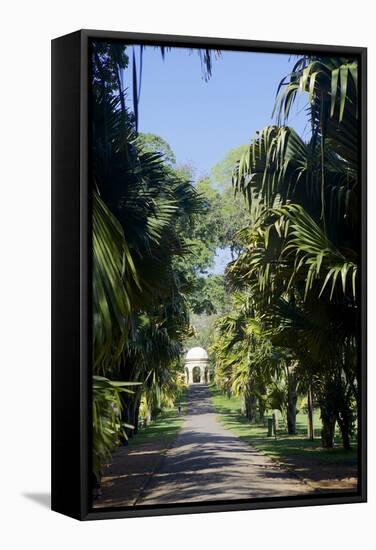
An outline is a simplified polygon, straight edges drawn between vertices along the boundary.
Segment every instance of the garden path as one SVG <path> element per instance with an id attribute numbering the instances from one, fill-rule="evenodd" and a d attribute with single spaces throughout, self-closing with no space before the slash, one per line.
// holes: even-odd
<path id="1" fill-rule="evenodd" d="M 313 492 L 312 488 L 301 480 L 291 472 L 280 466 L 251 446 L 241 440 L 220 424 L 212 405 L 207 385 L 197 384 L 189 387 L 186 405 L 186 413 L 183 425 L 171 448 L 167 452 L 156 471 L 151 477 L 136 501 L 136 505 L 153 505 L 171 503 L 180 503 L 242 499 L 295 496 Z"/>

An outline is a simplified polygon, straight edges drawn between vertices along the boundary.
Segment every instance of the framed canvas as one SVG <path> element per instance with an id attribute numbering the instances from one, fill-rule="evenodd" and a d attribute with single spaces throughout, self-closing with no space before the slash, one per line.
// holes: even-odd
<path id="1" fill-rule="evenodd" d="M 366 501 L 366 48 L 83 30 L 52 40 L 52 509 L 81 520 L 362 502 Z"/>

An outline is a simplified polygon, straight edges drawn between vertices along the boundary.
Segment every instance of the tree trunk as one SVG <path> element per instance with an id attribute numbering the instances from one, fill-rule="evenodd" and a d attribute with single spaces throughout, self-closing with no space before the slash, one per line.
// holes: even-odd
<path id="1" fill-rule="evenodd" d="M 343 396 L 339 411 L 337 415 L 337 421 L 341 432 L 343 448 L 346 450 L 350 450 L 351 448 L 350 437 L 352 432 L 353 424 L 353 417 L 351 409 L 349 403 L 349 398 L 348 391 L 351 391 L 350 387 L 343 390 Z"/>
<path id="2" fill-rule="evenodd" d="M 132 418 L 133 400 L 131 395 L 125 393 L 121 396 L 122 406 L 122 421 L 128 424 L 132 424 Z M 125 428 L 125 432 L 128 438 L 133 438 L 133 431 L 129 428 Z M 122 442 L 125 445 L 127 445 L 127 440 L 125 437 Z"/>
<path id="3" fill-rule="evenodd" d="M 260 397 L 258 401 L 259 419 L 261 423 L 264 423 L 265 419 L 265 404 L 263 399 L 261 398 Z"/>
<path id="4" fill-rule="evenodd" d="M 335 429 L 336 417 L 332 410 L 328 410 L 325 406 L 321 408 L 321 412 L 322 428 L 321 432 L 322 446 L 325 448 L 333 448 L 334 444 L 334 437 Z"/>
<path id="5" fill-rule="evenodd" d="M 343 448 L 346 450 L 350 450 L 351 448 L 350 437 L 350 423 L 349 423 L 347 415 L 343 416 L 339 415 L 337 419 L 339 427 L 341 432 Z"/>
<path id="6" fill-rule="evenodd" d="M 140 406 L 141 396 L 137 396 L 135 403 L 134 416 L 134 433 L 137 434 L 139 429 L 139 412 Z"/>
<path id="7" fill-rule="evenodd" d="M 314 439 L 314 434 L 313 413 L 313 400 L 312 389 L 311 384 L 308 389 L 307 401 L 308 401 L 307 407 L 308 409 L 308 417 L 307 434 L 309 439 L 313 441 Z"/>
<path id="8" fill-rule="evenodd" d="M 296 435 L 296 418 L 297 390 L 296 377 L 292 371 L 288 376 L 288 393 L 287 416 L 287 427 L 289 435 Z"/>
<path id="9" fill-rule="evenodd" d="M 266 388 L 263 384 L 259 386 L 258 407 L 259 421 L 265 425 L 266 400 L 265 398 L 266 396 Z"/>
<path id="10" fill-rule="evenodd" d="M 291 435 L 296 435 L 296 410 L 297 396 L 296 391 L 290 390 L 289 391 L 288 403 L 287 414 L 287 422 L 288 434 Z"/>
<path id="11" fill-rule="evenodd" d="M 252 422 L 256 420 L 257 407 L 257 401 L 255 397 L 252 393 L 248 393 L 245 397 L 245 414 L 247 419 L 251 422 Z"/>

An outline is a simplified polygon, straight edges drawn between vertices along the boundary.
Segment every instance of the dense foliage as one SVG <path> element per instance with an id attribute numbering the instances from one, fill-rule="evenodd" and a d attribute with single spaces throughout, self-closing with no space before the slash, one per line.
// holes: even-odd
<path id="1" fill-rule="evenodd" d="M 336 421 L 340 429 L 344 447 L 348 448 L 355 429 L 358 400 L 359 302 L 358 276 L 359 224 L 359 198 L 357 131 L 357 63 L 351 59 L 304 57 L 297 61 L 291 74 L 281 81 L 276 102 L 277 125 L 266 127 L 258 133 L 234 169 L 233 184 L 236 192 L 245 198 L 249 209 L 249 223 L 237 234 L 242 243 L 242 252 L 228 267 L 227 280 L 238 296 L 235 309 L 218 321 L 218 337 L 213 347 L 217 365 L 217 381 L 224 389 L 243 395 L 247 414 L 251 420 L 256 414 L 257 399 L 261 417 L 266 404 L 272 408 L 279 408 L 285 413 L 289 433 L 295 433 L 296 406 L 298 395 L 308 391 L 310 404 L 313 395 L 321 410 L 323 446 L 332 447 Z M 300 92 L 308 95 L 307 109 L 311 130 L 309 140 L 303 140 L 287 123 L 295 98 Z"/>
<path id="2" fill-rule="evenodd" d="M 100 465 L 120 441 L 138 431 L 140 404 L 146 421 L 152 419 L 159 411 L 163 403 L 170 402 L 182 389 L 182 375 L 177 367 L 182 353 L 184 338 L 190 334 L 188 296 L 192 283 L 190 275 L 184 267 L 184 257 L 192 254 L 189 238 L 184 234 L 184 228 L 191 225 L 194 216 L 206 208 L 199 194 L 184 173 L 173 168 L 174 158 L 166 143 L 154 136 L 136 134 L 134 115 L 127 106 L 122 81 L 122 74 L 129 61 L 126 49 L 120 45 L 95 43 L 93 47 L 92 56 L 93 77 L 92 89 L 93 229 L 93 256 L 94 380 L 93 388 L 94 466 L 96 477 L 100 477 Z M 121 381 L 121 385 L 114 386 L 114 381 Z"/>
<path id="3" fill-rule="evenodd" d="M 172 149 L 159 135 L 137 133 L 140 68 L 132 51 L 119 44 L 94 43 L 92 47 L 91 142 L 93 205 L 93 460 L 95 477 L 100 478 L 102 466 L 117 446 L 136 433 L 140 425 L 152 421 L 163 407 L 174 405 L 184 390 L 182 359 L 186 346 L 201 345 L 209 350 L 215 369 L 215 384 L 225 392 L 243 397 L 245 414 L 249 420 L 262 419 L 268 408 L 282 411 L 290 435 L 295 433 L 298 400 L 306 396 L 311 433 L 313 403 L 321 410 L 323 446 L 333 447 L 335 424 L 339 425 L 344 447 L 348 449 L 356 430 L 358 400 L 359 306 L 359 203 L 357 120 L 357 63 L 352 59 L 302 57 L 279 86 L 275 108 L 276 124 L 260 130 L 250 144 L 233 150 L 213 168 L 211 175 L 194 184 L 190 166 L 178 166 Z M 302 93 L 307 95 L 307 113 L 310 129 L 308 139 L 304 139 L 287 123 L 297 95 Z M 133 106 L 130 110 L 123 80 L 124 70 L 133 63 Z M 218 251 L 229 252 L 232 259 L 224 275 L 212 271 Z M 211 51 L 199 52 L 208 79 L 212 71 Z"/>

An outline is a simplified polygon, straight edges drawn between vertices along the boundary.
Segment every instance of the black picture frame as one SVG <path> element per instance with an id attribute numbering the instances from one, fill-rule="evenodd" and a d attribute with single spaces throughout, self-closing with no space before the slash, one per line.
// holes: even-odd
<path id="1" fill-rule="evenodd" d="M 364 502 L 367 498 L 367 375 L 366 371 L 367 321 L 367 200 L 366 196 L 367 142 L 367 48 L 353 47 L 183 36 L 90 30 L 81 30 L 52 40 L 52 509 L 77 519 L 84 520 L 242 510 Z M 88 48 L 91 39 L 151 45 L 182 46 L 259 52 L 312 53 L 330 53 L 342 56 L 352 55 L 358 58 L 360 71 L 360 144 L 361 210 L 361 344 L 359 361 L 361 372 L 361 409 L 359 413 L 359 443 L 358 447 L 359 483 L 357 493 L 337 495 L 326 494 L 310 496 L 189 504 L 179 504 L 151 507 L 96 509 L 91 508 L 90 479 L 91 427 L 91 353 L 91 211 L 89 182 L 89 108 L 88 95 L 89 67 Z"/>

